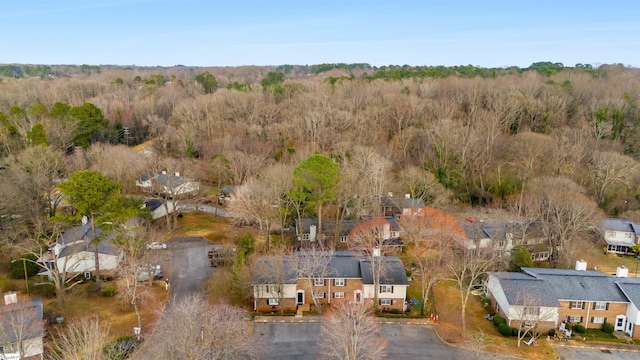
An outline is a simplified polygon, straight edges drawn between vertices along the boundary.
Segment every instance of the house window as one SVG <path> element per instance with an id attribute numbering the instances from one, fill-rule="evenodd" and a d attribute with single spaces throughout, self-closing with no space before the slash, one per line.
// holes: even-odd
<path id="1" fill-rule="evenodd" d="M 91 272 L 84 272 L 84 274 L 83 274 L 86 279 L 90 279 L 92 275 Z"/>
<path id="2" fill-rule="evenodd" d="M 337 286 L 345 286 L 345 279 L 343 278 L 336 278 L 334 281 L 334 285 Z"/>
<path id="3" fill-rule="evenodd" d="M 266 293 L 277 293 L 278 291 L 278 289 L 276 285 L 267 285 Z"/>
<path id="4" fill-rule="evenodd" d="M 616 237 L 615 236 L 615 232 L 613 231 L 606 231 L 605 233 L 605 237 L 610 238 Z"/>
<path id="5" fill-rule="evenodd" d="M 314 281 L 314 286 L 324 286 L 325 284 L 325 280 L 321 278 L 315 278 Z"/>
<path id="6" fill-rule="evenodd" d="M 625 233 L 625 238 L 630 239 L 634 238 L 633 237 L 633 234 L 631 233 Z"/>
<path id="7" fill-rule="evenodd" d="M 301 235 L 301 239 L 304 240 L 309 240 L 309 235 L 311 234 L 305 233 Z"/>
<path id="8" fill-rule="evenodd" d="M 345 297 L 345 293 L 343 292 L 335 292 L 334 294 L 334 298 L 343 298 Z"/>
<path id="9" fill-rule="evenodd" d="M 279 305 L 279 303 L 278 299 L 271 298 L 267 300 L 267 304 L 270 305 Z"/>
<path id="10" fill-rule="evenodd" d="M 570 301 L 569 304 L 569 308 L 572 309 L 584 309 L 584 305 L 582 301 Z"/>
<path id="11" fill-rule="evenodd" d="M 379 305 L 385 306 L 389 306 L 392 305 L 392 300 L 390 299 L 380 299 L 379 301 Z"/>
<path id="12" fill-rule="evenodd" d="M 595 302 L 593 308 L 595 310 L 607 310 L 608 308 L 608 303 L 606 302 Z"/>
<path id="13" fill-rule="evenodd" d="M 314 298 L 316 298 L 320 299 L 325 298 L 325 293 L 323 292 L 314 292 L 313 294 Z"/>
<path id="14" fill-rule="evenodd" d="M 348 238 L 348 236 L 341 236 L 340 238 L 340 242 L 347 242 Z"/>
<path id="15" fill-rule="evenodd" d="M 527 316 L 536 316 L 540 315 L 540 307 L 531 306 L 529 307 L 525 307 L 523 313 L 523 315 Z"/>
<path id="16" fill-rule="evenodd" d="M 602 324 L 607 320 L 603 317 L 593 317 L 591 322 L 594 324 Z"/>
<path id="17" fill-rule="evenodd" d="M 393 286 L 391 285 L 380 285 L 380 293 L 393 293 Z"/>
<path id="18" fill-rule="evenodd" d="M 568 318 L 568 322 L 571 323 L 581 323 L 582 321 L 582 317 L 580 316 L 569 316 Z"/>

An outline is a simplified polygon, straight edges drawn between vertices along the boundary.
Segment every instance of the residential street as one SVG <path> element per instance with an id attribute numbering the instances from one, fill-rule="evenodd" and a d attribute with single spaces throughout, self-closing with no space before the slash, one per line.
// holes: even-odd
<path id="1" fill-rule="evenodd" d="M 320 321 L 304 322 L 255 322 L 254 337 L 258 342 L 264 342 L 264 359 L 301 360 L 309 360 L 322 359 L 321 350 L 317 343 L 321 325 Z M 454 360 L 471 358 L 472 354 L 468 351 L 449 346 L 440 340 L 431 325 L 403 324 L 394 324 L 382 323 L 382 335 L 388 342 L 388 354 L 387 359 L 401 360 L 428 359 L 445 359 Z M 484 354 L 483 359 L 496 359 L 501 357 Z M 305 321 L 303 317 L 295 320 Z M 264 317 L 269 321 L 269 317 Z"/>

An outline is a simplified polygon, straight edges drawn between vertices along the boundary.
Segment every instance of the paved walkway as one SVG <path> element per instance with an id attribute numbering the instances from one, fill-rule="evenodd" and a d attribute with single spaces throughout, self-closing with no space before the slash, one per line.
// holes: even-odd
<path id="1" fill-rule="evenodd" d="M 301 317 L 291 316 L 258 316 L 254 317 L 254 322 L 258 323 L 307 323 L 322 322 L 322 316 L 316 315 L 306 315 Z M 397 318 L 399 319 L 391 318 L 376 318 L 376 322 L 382 324 L 394 324 L 433 325 L 433 322 L 427 319 L 415 319 Z"/>

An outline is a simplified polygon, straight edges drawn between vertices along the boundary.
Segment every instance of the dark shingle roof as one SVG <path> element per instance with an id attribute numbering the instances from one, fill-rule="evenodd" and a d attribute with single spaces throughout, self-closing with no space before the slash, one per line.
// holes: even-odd
<path id="1" fill-rule="evenodd" d="M 18 340 L 18 332 L 23 332 L 23 336 L 27 339 L 43 337 L 44 329 L 42 320 L 43 316 L 43 307 L 41 298 L 36 298 L 31 300 L 0 306 L 0 325 L 3 329 L 0 330 L 0 334 L 4 334 L 6 336 L 0 336 L 0 345 L 6 345 L 14 343 Z M 12 323 L 17 321 L 23 323 L 18 327 Z"/>
<path id="2" fill-rule="evenodd" d="M 148 199 L 144 201 L 144 203 L 145 207 L 149 209 L 149 211 L 153 211 L 163 205 L 163 202 L 159 199 Z"/>
<path id="3" fill-rule="evenodd" d="M 636 232 L 632 226 L 633 223 L 630 221 L 625 219 L 609 218 L 603 221 L 602 229 L 607 230 L 625 232 Z"/>
<path id="4" fill-rule="evenodd" d="M 87 252 L 94 252 L 94 243 L 91 241 L 87 241 L 82 243 L 68 246 L 63 249 L 62 250 L 59 255 L 60 258 L 80 252 L 86 251 Z M 98 251 L 100 254 L 113 255 L 118 255 L 119 253 L 118 249 L 106 239 L 100 241 L 98 245 Z"/>
<path id="5" fill-rule="evenodd" d="M 640 308 L 640 278 L 620 278 L 615 282 L 620 289 L 631 302 L 634 303 L 637 308 Z"/>
<path id="6" fill-rule="evenodd" d="M 530 274 L 536 278 L 544 280 L 554 292 L 557 299 L 564 300 L 628 302 L 628 300 L 615 284 L 619 278 L 596 271 L 582 270 L 557 269 L 522 268 L 524 272 Z"/>
<path id="7" fill-rule="evenodd" d="M 362 278 L 364 284 L 373 284 L 373 279 L 370 260 L 366 257 L 357 252 L 341 251 L 337 251 L 333 253 L 329 263 L 330 270 L 322 276 L 325 278 Z M 252 280 L 254 284 L 259 283 L 264 284 L 273 283 L 274 277 L 268 273 L 271 266 L 280 266 L 282 263 L 287 273 L 286 283 L 295 283 L 297 278 L 297 274 L 289 257 L 272 257 L 264 256 L 256 259 L 256 268 L 260 271 L 254 271 Z M 384 271 L 380 280 L 380 284 L 408 285 L 406 274 L 402 261 L 394 256 L 384 256 L 382 258 Z M 306 252 L 297 252 L 295 256 L 305 256 Z"/>
<path id="8" fill-rule="evenodd" d="M 394 256 L 383 256 L 381 260 L 382 264 L 382 272 L 380 276 L 380 284 L 408 285 L 408 281 L 403 264 L 400 259 Z M 367 258 L 361 258 L 359 262 L 362 275 L 363 284 L 374 284 L 373 273 L 372 268 L 371 259 Z"/>
<path id="9" fill-rule="evenodd" d="M 551 307 L 555 307 L 559 306 L 558 298 L 553 290 L 549 285 L 549 283 L 525 273 L 499 272 L 501 273 L 489 273 L 493 276 L 498 279 L 507 299 L 509 304 L 526 304 Z"/>
<path id="10" fill-rule="evenodd" d="M 295 284 L 297 281 L 297 274 L 295 269 L 291 263 L 289 257 L 283 256 L 264 256 L 257 259 L 254 266 L 254 272 L 252 278 L 252 282 L 255 284 L 274 284 L 274 283 L 282 280 L 287 284 Z"/>

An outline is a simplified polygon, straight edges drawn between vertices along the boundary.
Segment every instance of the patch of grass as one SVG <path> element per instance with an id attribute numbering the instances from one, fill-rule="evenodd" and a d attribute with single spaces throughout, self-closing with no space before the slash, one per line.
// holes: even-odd
<path id="1" fill-rule="evenodd" d="M 586 329 L 586 332 L 583 334 L 577 334 L 573 337 L 577 339 L 583 338 L 585 341 L 602 342 L 626 343 L 626 340 L 619 338 L 612 334 L 607 334 L 600 329 Z"/>
<path id="2" fill-rule="evenodd" d="M 504 354 L 520 358 L 538 360 L 557 358 L 557 354 L 542 336 L 537 340 L 539 346 L 534 347 L 523 345 L 517 348 L 517 339 L 513 337 L 504 337 L 500 335 L 496 326 L 490 321 L 484 318 L 488 311 L 483 305 L 481 296 L 472 296 L 467 304 L 466 319 L 466 327 L 468 335 L 483 333 L 484 341 L 483 342 L 484 350 L 491 353 Z M 441 338 L 446 341 L 457 346 L 470 347 L 471 342 L 461 336 L 461 308 L 459 291 L 455 283 L 451 281 L 440 281 L 434 289 L 436 310 L 439 315 L 439 321 L 435 328 Z"/>
<path id="3" fill-rule="evenodd" d="M 110 337 L 115 338 L 133 334 L 133 327 L 137 326 L 137 318 L 133 307 L 129 304 L 125 304 L 116 297 L 103 297 L 100 292 L 94 291 L 95 282 L 88 283 L 76 286 L 71 292 L 65 296 L 65 303 L 62 308 L 58 307 L 55 299 L 47 299 L 44 304 L 45 312 L 50 313 L 61 314 L 67 322 L 88 316 L 98 316 L 102 324 L 110 328 Z M 167 295 L 162 281 L 155 281 L 150 290 L 150 295 L 146 302 L 140 306 L 143 327 L 142 331 L 146 334 L 150 333 L 159 313 L 157 310 L 161 309 L 166 301 Z"/>

